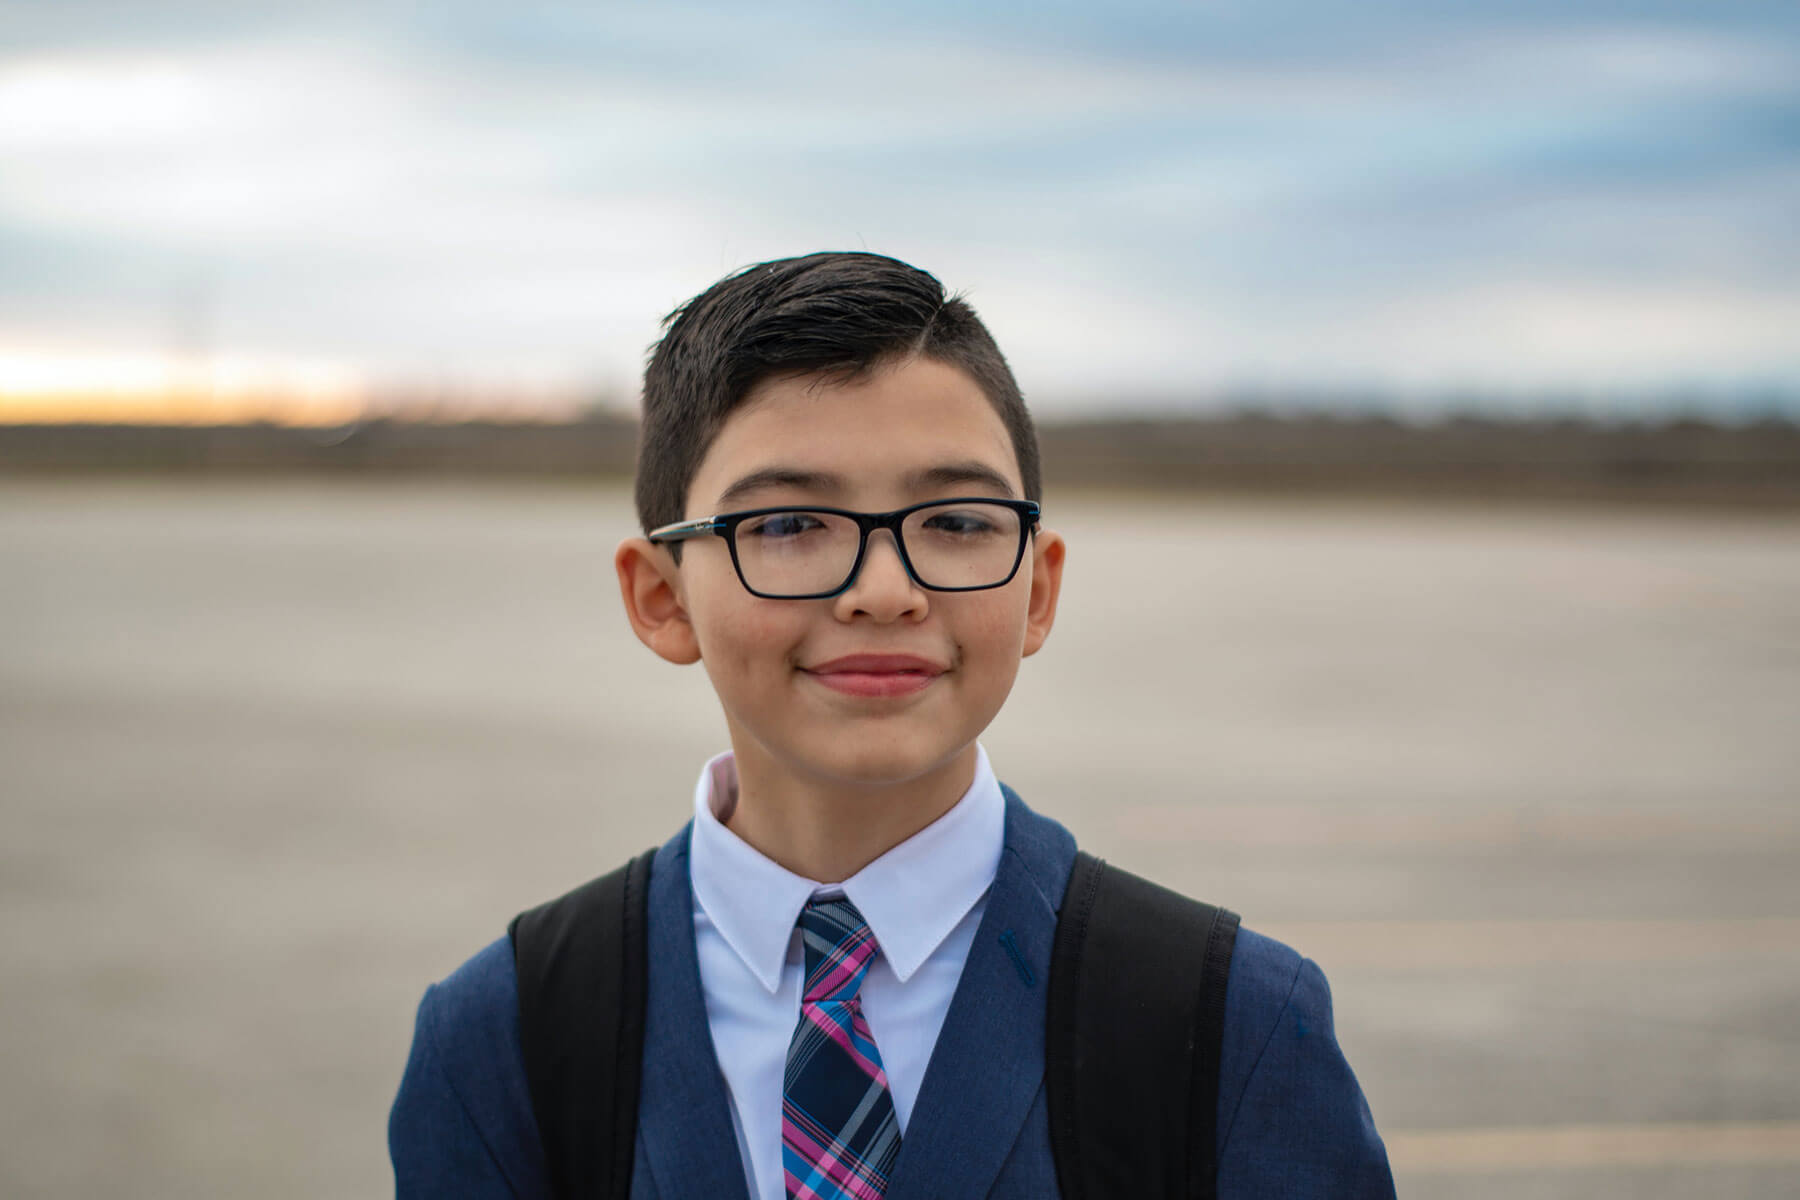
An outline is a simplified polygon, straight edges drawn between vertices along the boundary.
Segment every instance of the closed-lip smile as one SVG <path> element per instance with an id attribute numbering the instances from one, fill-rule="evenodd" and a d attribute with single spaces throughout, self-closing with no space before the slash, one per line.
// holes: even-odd
<path id="1" fill-rule="evenodd" d="M 919 691 L 927 687 L 947 669 L 931 659 L 906 654 L 852 654 L 801 668 L 805 673 L 832 690 L 856 696 L 899 696 Z"/>

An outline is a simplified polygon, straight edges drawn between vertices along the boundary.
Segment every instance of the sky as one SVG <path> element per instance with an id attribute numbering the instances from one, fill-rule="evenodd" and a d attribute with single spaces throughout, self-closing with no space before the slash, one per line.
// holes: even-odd
<path id="1" fill-rule="evenodd" d="M 0 2 L 0 420 L 74 416 L 341 418 L 376 396 L 552 417 L 597 397 L 628 407 L 663 314 L 722 275 L 766 258 L 830 248 L 877 250 L 924 266 L 975 304 L 1006 351 L 1034 408 L 1046 414 L 1287 405 L 1634 416 L 1800 414 L 1800 4 L 1751 2 L 1202 0 L 1179 4 L 546 4 Z"/>

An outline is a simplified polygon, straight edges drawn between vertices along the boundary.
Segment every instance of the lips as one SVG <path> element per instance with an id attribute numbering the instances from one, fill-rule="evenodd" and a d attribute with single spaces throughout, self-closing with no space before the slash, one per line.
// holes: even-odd
<path id="1" fill-rule="evenodd" d="M 910 655 L 882 654 L 855 654 L 826 661 L 803 669 L 805 673 L 832 690 L 855 696 L 900 696 L 923 690 L 945 672 L 945 667 L 929 659 Z"/>

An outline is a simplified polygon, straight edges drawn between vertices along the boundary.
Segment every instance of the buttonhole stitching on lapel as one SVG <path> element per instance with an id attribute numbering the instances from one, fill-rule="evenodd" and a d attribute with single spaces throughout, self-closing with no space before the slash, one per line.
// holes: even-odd
<path id="1" fill-rule="evenodd" d="M 1025 959 L 1012 929 L 1007 929 L 1001 933 L 999 940 L 1011 959 L 1024 983 L 1029 987 L 1035 986 L 1035 974 Z"/>

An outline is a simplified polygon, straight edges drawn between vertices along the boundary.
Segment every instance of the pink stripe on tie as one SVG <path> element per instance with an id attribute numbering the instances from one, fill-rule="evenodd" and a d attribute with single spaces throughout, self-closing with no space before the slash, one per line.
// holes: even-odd
<path id="1" fill-rule="evenodd" d="M 839 1046 L 869 1078 L 879 1081 L 883 1087 L 887 1086 L 885 1071 L 880 1063 L 867 1057 L 857 1046 L 849 1033 L 817 1004 L 806 1004 L 802 1011 L 802 1020 L 809 1022 Z M 855 1016 L 855 1032 L 872 1044 L 874 1039 L 859 1011 Z"/>

